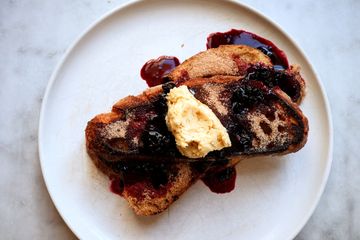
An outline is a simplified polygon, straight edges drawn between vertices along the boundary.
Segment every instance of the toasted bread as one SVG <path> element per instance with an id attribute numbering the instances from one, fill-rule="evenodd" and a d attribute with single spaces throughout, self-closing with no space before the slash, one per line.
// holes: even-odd
<path id="1" fill-rule="evenodd" d="M 166 110 L 164 103 L 164 95 L 171 84 L 149 88 L 140 95 L 127 97 L 116 103 L 113 107 L 112 112 L 98 115 L 89 122 L 86 128 L 86 144 L 88 152 L 97 167 L 112 179 L 120 179 L 121 189 L 121 194 L 138 215 L 150 215 L 158 213 L 164 210 L 198 179 L 214 166 L 226 166 L 235 164 L 242 159 L 260 155 L 284 154 L 298 151 L 306 142 L 308 130 L 307 120 L 297 105 L 278 87 L 268 88 L 263 82 L 238 76 L 216 76 L 208 78 L 197 78 L 185 81 L 178 81 L 176 85 L 187 85 L 197 99 L 208 106 L 216 115 L 227 130 L 231 140 L 232 146 L 223 150 L 211 153 L 203 159 L 188 161 L 177 150 L 173 139 L 166 127 L 164 117 Z M 160 141 L 148 142 L 149 131 L 156 131 L 165 138 Z M 217 160 L 221 155 L 221 161 Z"/>
<path id="2" fill-rule="evenodd" d="M 173 81 L 184 81 L 189 79 L 219 75 L 238 76 L 245 74 L 246 67 L 250 64 L 255 64 L 260 62 L 265 65 L 272 66 L 270 58 L 257 49 L 243 45 L 222 45 L 217 48 L 213 48 L 199 53 L 186 60 L 170 73 L 168 77 Z"/>
<path id="3" fill-rule="evenodd" d="M 283 154 L 294 152 L 300 149 L 306 142 L 308 129 L 307 120 L 296 104 L 300 103 L 304 95 L 305 84 L 299 72 L 299 68 L 292 66 L 288 69 L 281 71 L 275 70 L 270 58 L 258 50 L 250 47 L 230 45 L 232 46 L 222 46 L 202 52 L 190 58 L 173 70 L 167 77 L 169 81 L 175 83 L 149 88 L 138 96 L 129 96 L 117 102 L 110 113 L 101 114 L 89 121 L 86 130 L 86 144 L 88 153 L 97 167 L 112 179 L 112 184 L 138 215 L 152 215 L 163 211 L 195 182 L 207 174 L 215 173 L 229 166 L 233 166 L 242 159 L 258 155 Z M 196 98 L 210 107 L 229 132 L 233 146 L 224 150 L 212 152 L 203 159 L 190 161 L 179 154 L 173 140 L 165 125 L 164 118 L 166 111 L 164 94 L 174 85 L 187 85 L 193 92 Z M 163 138 L 158 141 L 147 141 L 149 131 L 157 130 Z M 251 93 L 243 95 L 233 92 L 240 88 Z M 245 98 L 252 98 L 249 104 L 243 104 Z M 144 149 L 145 145 L 154 149 Z M 167 146 L 156 146 L 160 143 Z"/>
<path id="4" fill-rule="evenodd" d="M 262 80 L 268 87 L 279 86 L 284 92 L 290 96 L 293 101 L 299 104 L 302 100 L 305 94 L 305 82 L 301 76 L 299 66 L 291 66 L 287 69 L 283 71 L 276 71 L 271 62 L 270 58 L 257 49 L 243 45 L 223 45 L 216 48 L 206 50 L 195 55 L 188 59 L 178 66 L 168 75 L 168 79 L 174 82 L 181 82 L 196 78 L 204 78 L 218 75 L 237 76 L 253 75 L 258 80 Z M 270 86 L 265 83 L 272 80 L 272 85 Z M 253 74 L 252 72 L 257 72 L 257 74 Z M 284 79 L 283 75 L 287 75 Z"/>

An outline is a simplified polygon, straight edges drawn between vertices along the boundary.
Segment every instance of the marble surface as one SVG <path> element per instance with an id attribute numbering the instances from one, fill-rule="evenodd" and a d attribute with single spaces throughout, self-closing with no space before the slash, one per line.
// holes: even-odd
<path id="1" fill-rule="evenodd" d="M 76 239 L 56 210 L 45 187 L 40 168 L 37 146 L 37 133 L 40 108 L 46 85 L 55 66 L 74 39 L 87 27 L 102 14 L 124 2 L 120 0 L 54 0 L 50 1 L 36 0 L 2 0 L 0 10 L 0 107 L 1 111 L 0 120 L 0 227 L 1 239 Z M 358 161 L 358 141 L 360 133 L 360 115 L 358 111 L 360 104 L 359 88 L 360 64 L 360 2 L 356 0 L 336 1 L 279 1 L 246 0 L 244 2 L 262 12 L 278 23 L 299 44 L 311 61 L 321 78 L 328 94 L 333 115 L 334 131 L 334 158 L 332 170 L 324 193 L 313 215 L 296 239 L 360 239 L 360 161 Z"/>

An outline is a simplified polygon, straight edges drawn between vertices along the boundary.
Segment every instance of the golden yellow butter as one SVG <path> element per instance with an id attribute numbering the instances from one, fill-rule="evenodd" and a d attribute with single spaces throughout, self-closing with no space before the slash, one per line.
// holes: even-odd
<path id="1" fill-rule="evenodd" d="M 169 130 L 174 135 L 177 147 L 181 154 L 190 158 L 201 158 L 206 156 L 209 152 L 231 146 L 231 142 L 227 131 L 220 121 L 209 107 L 198 100 L 192 95 L 186 86 L 179 86 L 181 87 L 171 89 L 167 96 L 167 101 L 168 111 L 166 117 L 166 123 Z"/>

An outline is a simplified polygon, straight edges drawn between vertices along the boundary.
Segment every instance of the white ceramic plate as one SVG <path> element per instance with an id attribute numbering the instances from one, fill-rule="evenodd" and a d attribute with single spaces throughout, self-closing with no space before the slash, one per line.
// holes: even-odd
<path id="1" fill-rule="evenodd" d="M 67 53 L 50 80 L 42 106 L 39 131 L 39 142 L 41 165 L 48 190 L 58 210 L 66 222 L 76 235 L 82 239 L 289 239 L 298 233 L 312 213 L 324 188 L 331 164 L 332 132 L 329 109 L 323 89 L 309 62 L 291 39 L 274 24 L 258 13 L 240 4 L 220 1 L 176 1 L 158 0 L 154 1 L 133 2 L 123 6 L 105 16 L 85 32 Z M 309 119 L 310 132 L 307 144 L 301 151 L 291 155 L 270 159 L 260 158 L 242 162 L 237 166 L 238 174 L 235 190 L 229 194 L 219 195 L 212 193 L 200 181 L 192 187 L 164 213 L 151 217 L 136 217 L 123 199 L 109 192 L 107 178 L 95 169 L 85 151 L 84 138 L 84 131 L 87 121 L 98 113 L 110 111 L 112 104 L 117 100 L 127 95 L 140 93 L 146 87 L 145 82 L 140 79 L 139 70 L 147 60 L 162 55 L 174 55 L 183 60 L 204 49 L 207 35 L 217 31 L 226 31 L 232 28 L 245 29 L 271 40 L 287 53 L 291 63 L 298 63 L 302 68 L 302 74 L 307 82 L 307 95 L 301 107 Z"/>

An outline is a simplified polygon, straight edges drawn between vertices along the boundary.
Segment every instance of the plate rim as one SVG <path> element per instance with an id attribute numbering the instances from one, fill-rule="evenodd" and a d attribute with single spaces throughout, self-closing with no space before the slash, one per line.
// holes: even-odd
<path id="1" fill-rule="evenodd" d="M 297 43 L 288 33 L 283 30 L 281 26 L 258 10 L 242 2 L 234 0 L 210 0 L 214 2 L 226 2 L 231 3 L 250 12 L 262 18 L 272 25 L 285 36 L 288 41 L 293 44 L 301 56 L 309 64 L 309 70 L 313 73 L 315 77 L 324 101 L 326 116 L 328 120 L 328 128 L 326 129 L 329 133 L 327 157 L 327 161 L 322 181 L 316 196 L 312 201 L 311 206 L 303 218 L 288 237 L 287 239 L 292 239 L 296 237 L 299 232 L 303 229 L 305 225 L 313 214 L 322 196 L 330 174 L 333 158 L 333 126 L 331 110 L 327 94 L 320 77 L 314 68 L 311 62 Z M 42 141 L 45 111 L 48 104 L 49 95 L 60 70 L 63 66 L 71 52 L 76 48 L 82 39 L 102 22 L 116 13 L 134 5 L 143 3 L 146 0 L 128 0 L 128 1 L 117 6 L 101 15 L 87 27 L 73 40 L 57 64 L 50 77 L 47 84 L 41 106 L 38 129 L 38 149 L 41 172 L 45 183 L 46 188 L 57 211 L 71 231 L 79 238 L 82 236 L 81 231 L 73 226 L 70 219 L 61 212 L 57 202 L 53 196 L 52 190 L 44 173 L 45 169 L 43 161 L 44 162 Z"/>

